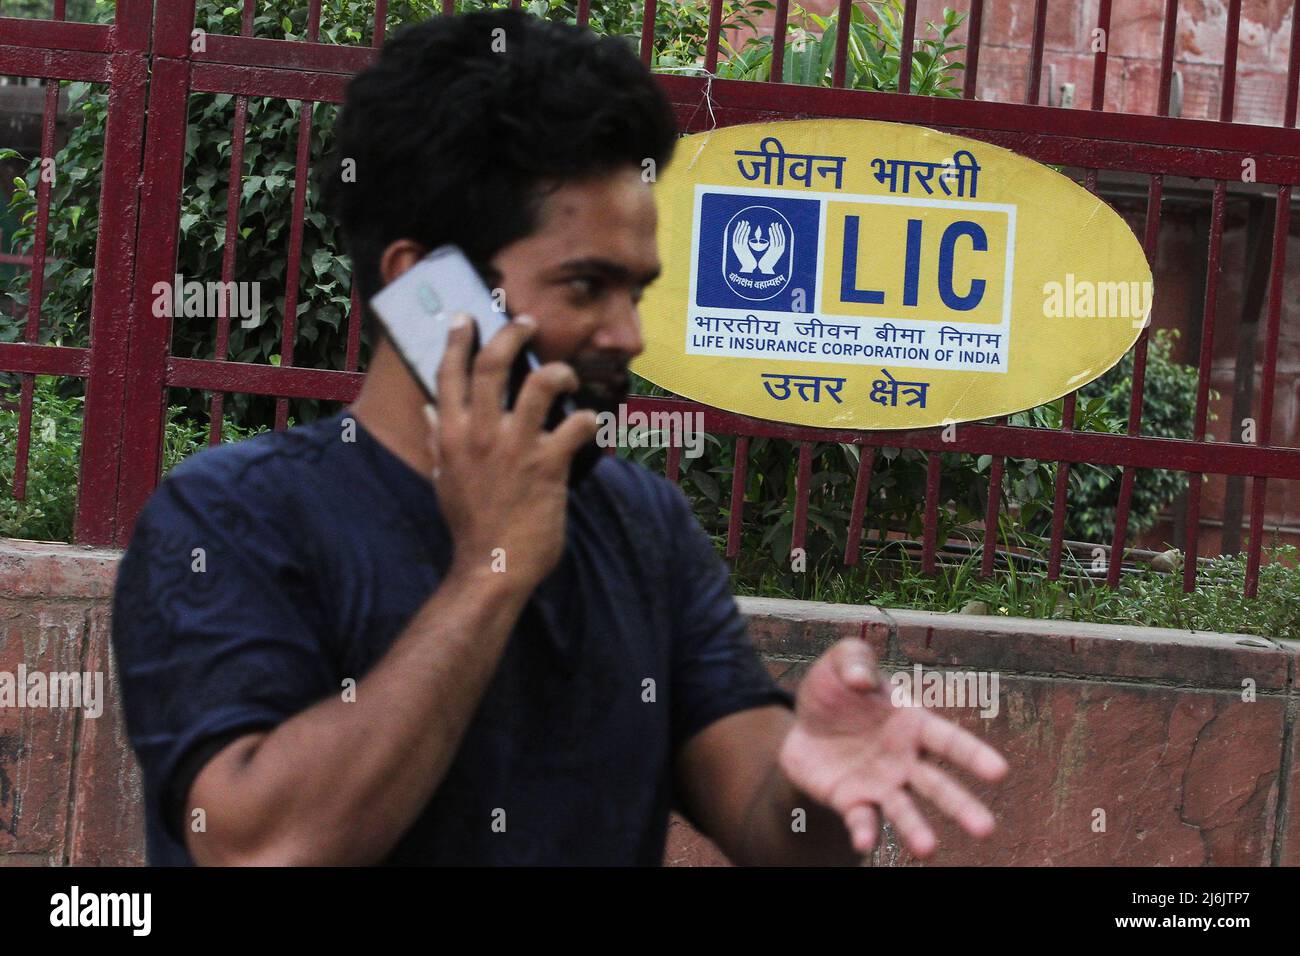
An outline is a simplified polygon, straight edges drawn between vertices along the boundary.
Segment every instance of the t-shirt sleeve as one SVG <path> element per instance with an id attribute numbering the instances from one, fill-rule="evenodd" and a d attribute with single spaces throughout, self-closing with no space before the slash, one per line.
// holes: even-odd
<path id="1" fill-rule="evenodd" d="M 291 549 L 292 530 L 277 526 L 269 504 L 259 500 L 254 489 L 225 486 L 200 474 L 169 480 L 158 489 L 138 519 L 130 545 L 120 564 L 114 602 L 113 639 L 128 731 L 143 771 L 148 815 L 160 819 L 166 834 L 184 846 L 180 829 L 190 782 L 222 745 L 243 734 L 268 729 L 338 690 L 305 571 Z"/>
<path id="2" fill-rule="evenodd" d="M 672 669 L 672 738 L 674 751 L 709 724 L 738 711 L 773 704 L 794 707 L 794 697 L 775 683 L 747 635 L 747 626 L 732 593 L 729 569 L 694 516 L 681 489 L 671 486 L 670 532 L 673 543 L 673 593 L 677 621 Z"/>

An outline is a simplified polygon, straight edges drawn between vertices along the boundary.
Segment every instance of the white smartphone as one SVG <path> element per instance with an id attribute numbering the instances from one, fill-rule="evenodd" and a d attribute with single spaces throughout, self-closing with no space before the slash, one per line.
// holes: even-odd
<path id="1" fill-rule="evenodd" d="M 435 250 L 384 288 L 370 300 L 370 305 L 395 348 L 430 399 L 436 401 L 437 374 L 445 353 L 450 322 L 460 312 L 471 315 L 478 326 L 478 342 L 481 347 L 510 321 L 508 313 L 499 307 L 474 267 L 456 246 L 448 245 Z M 526 370 L 540 365 L 530 351 L 525 350 Z"/>
<path id="2" fill-rule="evenodd" d="M 437 402 L 437 375 L 444 356 L 451 319 L 462 312 L 472 316 L 477 326 L 479 348 L 510 322 L 509 313 L 497 302 L 470 261 L 457 246 L 447 245 L 437 248 L 370 299 L 370 306 L 397 352 L 431 401 Z M 530 349 L 524 348 L 514 363 L 507 388 L 506 407 L 512 407 L 527 374 L 541 364 Z M 570 471 L 570 485 L 578 483 L 597 462 L 600 450 L 593 447 L 575 454 Z M 549 431 L 577 408 L 572 398 L 566 395 L 555 401 L 545 425 Z"/>

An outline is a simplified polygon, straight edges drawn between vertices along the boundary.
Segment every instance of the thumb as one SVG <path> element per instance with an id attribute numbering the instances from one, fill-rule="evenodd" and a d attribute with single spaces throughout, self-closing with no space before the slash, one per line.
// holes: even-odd
<path id="1" fill-rule="evenodd" d="M 865 691 L 874 689 L 879 686 L 879 679 L 873 652 L 868 644 L 860 639 L 851 638 L 841 641 L 835 648 L 836 655 L 835 659 L 836 671 L 845 685 L 852 689 Z"/>

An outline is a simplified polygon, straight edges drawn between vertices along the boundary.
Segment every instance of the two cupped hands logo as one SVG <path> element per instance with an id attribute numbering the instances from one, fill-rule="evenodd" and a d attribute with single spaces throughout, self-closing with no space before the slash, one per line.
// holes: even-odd
<path id="1" fill-rule="evenodd" d="M 735 293 L 745 298 L 769 298 L 779 293 L 791 277 L 793 258 L 793 228 L 780 212 L 765 206 L 750 206 L 737 212 L 725 229 L 724 247 L 725 279 Z"/>
<path id="2" fill-rule="evenodd" d="M 748 220 L 740 220 L 733 228 L 731 246 L 740 264 L 740 272 L 751 274 L 757 270 L 766 275 L 773 275 L 774 265 L 780 261 L 786 249 L 786 237 L 781 222 L 769 222 L 766 240 L 761 225 L 751 225 Z"/>

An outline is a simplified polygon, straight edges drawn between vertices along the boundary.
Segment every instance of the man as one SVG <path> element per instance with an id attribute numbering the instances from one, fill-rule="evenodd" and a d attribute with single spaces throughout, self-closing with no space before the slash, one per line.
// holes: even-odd
<path id="1" fill-rule="evenodd" d="M 974 736 L 927 712 L 892 707 L 865 642 L 835 645 L 805 676 L 797 702 L 774 685 L 746 638 L 724 566 L 676 487 L 634 464 L 606 456 L 576 488 L 567 487 L 570 460 L 596 437 L 595 407 L 615 406 L 628 392 L 627 364 L 642 348 L 636 302 L 658 271 L 654 203 L 642 163 L 666 164 L 677 136 L 671 110 L 650 76 L 622 41 L 504 11 L 435 19 L 397 34 L 349 88 L 326 181 L 366 300 L 434 248 L 453 241 L 495 282 L 516 320 L 474 354 L 472 322 L 452 329 L 433 414 L 390 343 L 379 338 L 358 400 L 340 416 L 197 455 L 172 472 L 144 509 L 121 567 L 113 625 L 129 729 L 145 775 L 150 860 L 156 863 L 352 864 L 423 863 L 659 864 L 669 811 L 676 806 L 739 863 L 856 862 L 874 846 L 881 812 L 918 855 L 932 852 L 936 839 L 912 799 L 920 794 L 978 836 L 993 829 L 990 812 L 931 760 L 940 757 L 992 781 L 1007 769 L 1003 759 Z M 504 411 L 507 370 L 525 344 L 544 362 Z M 585 406 L 548 433 L 542 423 L 554 400 L 575 391 Z"/>

